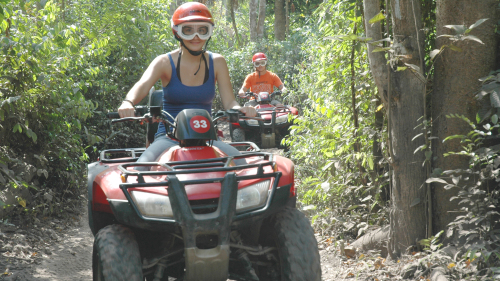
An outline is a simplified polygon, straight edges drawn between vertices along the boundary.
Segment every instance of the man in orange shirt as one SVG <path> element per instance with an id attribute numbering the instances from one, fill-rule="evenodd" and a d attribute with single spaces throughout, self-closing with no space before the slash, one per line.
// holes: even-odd
<path id="1" fill-rule="evenodd" d="M 239 97 L 245 98 L 245 92 L 250 91 L 257 94 L 261 92 L 267 92 L 270 94 L 274 91 L 274 87 L 278 88 L 283 93 L 285 93 L 286 89 L 284 85 L 280 79 L 275 73 L 266 70 L 267 58 L 264 53 L 256 53 L 252 59 L 256 71 L 248 75 L 245 80 L 242 87 L 238 93 Z M 256 106 L 257 102 L 253 99 L 246 103 L 245 102 L 245 106 Z M 273 99 L 270 104 L 277 106 L 282 104 L 278 101 Z"/>

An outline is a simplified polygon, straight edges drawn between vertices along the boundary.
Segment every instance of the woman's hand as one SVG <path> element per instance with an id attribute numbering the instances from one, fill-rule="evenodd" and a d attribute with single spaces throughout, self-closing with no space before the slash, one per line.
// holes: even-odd
<path id="1" fill-rule="evenodd" d="M 242 107 L 238 109 L 248 117 L 255 117 L 257 114 L 257 112 L 255 108 L 250 106 L 244 106 L 246 107 Z"/>
<path id="2" fill-rule="evenodd" d="M 135 117 L 135 109 L 130 102 L 122 102 L 121 106 L 118 109 L 118 111 L 120 118 L 131 117 Z"/>

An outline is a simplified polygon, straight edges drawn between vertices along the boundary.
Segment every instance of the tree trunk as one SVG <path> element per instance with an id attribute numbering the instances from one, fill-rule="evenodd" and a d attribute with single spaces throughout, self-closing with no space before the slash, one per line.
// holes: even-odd
<path id="1" fill-rule="evenodd" d="M 259 13 L 257 31 L 257 37 L 258 39 L 262 39 L 264 36 L 264 31 L 266 11 L 266 0 L 260 0 L 259 3 Z"/>
<path id="2" fill-rule="evenodd" d="M 414 130 L 420 123 L 419 119 L 424 116 L 424 84 L 415 73 L 408 69 L 408 70 L 391 73 L 390 82 L 389 100 L 391 143 L 393 170 L 392 184 L 393 188 L 391 195 L 393 208 L 390 213 L 390 227 L 389 254 L 393 257 L 400 256 L 410 245 L 415 245 L 417 241 L 426 238 L 426 209 L 424 204 L 426 197 L 424 185 L 426 178 L 426 173 L 422 165 L 425 159 L 423 151 L 413 152 L 424 143 L 423 137 L 412 140 L 420 131 Z M 421 0 L 395 0 L 391 2 L 393 34 L 394 45 L 398 47 L 397 53 L 401 55 L 400 59 L 403 65 L 410 64 L 420 66 L 422 61 L 421 53 L 424 47 L 424 35 L 422 31 L 421 14 Z"/>
<path id="3" fill-rule="evenodd" d="M 287 37 L 289 34 L 289 5 L 290 1 L 289 0 L 285 0 L 285 33 Z"/>
<path id="4" fill-rule="evenodd" d="M 275 39 L 280 41 L 284 41 L 286 36 L 285 29 L 286 31 L 286 22 L 285 18 L 284 1 L 286 0 L 275 0 L 275 22 L 274 29 Z"/>
<path id="5" fill-rule="evenodd" d="M 436 60 L 432 100 L 432 114 L 433 124 L 432 135 L 439 138 L 433 143 L 433 156 L 437 157 L 433 164 L 433 168 L 440 168 L 444 170 L 463 169 L 468 168 L 468 161 L 465 157 L 453 156 L 443 157 L 443 153 L 461 150 L 460 140 L 453 140 L 442 143 L 443 139 L 450 135 L 467 134 L 471 128 L 461 120 L 454 118 L 445 118 L 447 114 L 461 114 L 474 121 L 478 106 L 473 97 L 481 85 L 478 79 L 486 75 L 492 70 L 496 69 L 496 52 L 498 44 L 495 34 L 495 26 L 498 20 L 497 8 L 498 0 L 483 0 L 479 1 L 461 0 L 437 0 L 436 7 L 437 29 L 436 36 L 455 33 L 451 30 L 443 26 L 448 25 L 464 25 L 468 27 L 479 19 L 490 18 L 470 33 L 481 39 L 484 45 L 474 41 L 460 41 L 456 45 L 461 48 L 462 52 L 453 51 L 447 48 Z M 449 211 L 457 209 L 456 201 L 450 202 L 450 198 L 458 193 L 456 189 L 445 190 L 441 184 L 433 186 L 433 205 L 434 215 L 433 228 L 435 233 L 446 228 L 449 223 L 453 221 L 458 214 Z M 437 39 L 436 44 L 437 49 L 444 45 L 452 43 L 448 38 L 442 37 Z"/>
<path id="6" fill-rule="evenodd" d="M 235 34 L 237 44 L 238 48 L 241 46 L 237 27 L 235 19 L 234 9 L 235 3 L 236 0 L 230 0 L 231 4 L 230 10 L 232 23 Z"/>
<path id="7" fill-rule="evenodd" d="M 257 24 L 258 17 L 257 19 L 258 13 L 258 6 L 259 0 L 250 0 L 249 4 L 249 8 L 250 16 L 249 14 L 250 24 L 250 40 L 253 42 L 257 41 L 258 37 L 257 38 L 258 30 L 257 32 L 258 22 Z"/>
<path id="8" fill-rule="evenodd" d="M 392 205 L 390 216 L 390 235 L 388 245 L 389 254 L 394 258 L 405 252 L 409 246 L 415 245 L 417 241 L 426 237 L 425 188 L 421 188 L 426 179 L 426 174 L 422 164 L 425 159 L 423 152 L 413 152 L 424 143 L 424 138 L 411 139 L 420 132 L 413 129 L 419 124 L 419 120 L 424 114 L 424 84 L 411 69 L 396 72 L 387 70 L 388 65 L 383 53 L 372 53 L 373 47 L 369 46 L 369 58 L 371 70 L 387 110 L 390 139 L 390 145 L 389 150 L 392 164 L 392 189 L 391 193 Z M 421 65 L 421 53 L 423 49 L 424 36 L 422 32 L 420 0 L 393 0 L 391 4 L 393 19 L 393 38 L 395 51 L 399 58 L 398 66 Z M 364 0 L 365 23 L 367 36 L 377 40 L 382 39 L 382 32 L 380 23 L 371 24 L 367 22 L 380 12 L 380 0 Z M 421 68 L 418 72 L 422 74 Z"/>

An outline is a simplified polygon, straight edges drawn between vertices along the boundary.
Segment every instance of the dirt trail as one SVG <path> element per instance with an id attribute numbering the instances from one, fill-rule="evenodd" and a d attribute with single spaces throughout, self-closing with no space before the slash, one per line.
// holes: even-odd
<path id="1" fill-rule="evenodd" d="M 49 247 L 49 251 L 45 252 L 45 257 L 40 264 L 35 266 L 33 270 L 33 280 L 62 281 L 83 281 L 92 280 L 92 258 L 93 236 L 90 230 L 86 216 L 82 215 L 75 228 L 61 236 L 61 241 L 54 244 Z M 81 211 L 86 214 L 86 209 Z"/>
<path id="2" fill-rule="evenodd" d="M 14 280 L 19 281 L 23 280 L 64 281 L 92 281 L 92 254 L 93 238 L 86 217 L 86 210 L 83 206 L 79 220 L 75 222 L 73 228 L 64 233 L 58 233 L 52 244 L 46 246 L 37 262 L 25 267 L 20 270 L 13 270 L 11 275 L 0 276 L 0 280 Z M 338 265 L 339 260 L 332 254 L 332 249 L 322 249 L 320 252 L 321 256 L 323 277 L 322 280 L 326 281 L 341 280 L 334 270 Z"/>

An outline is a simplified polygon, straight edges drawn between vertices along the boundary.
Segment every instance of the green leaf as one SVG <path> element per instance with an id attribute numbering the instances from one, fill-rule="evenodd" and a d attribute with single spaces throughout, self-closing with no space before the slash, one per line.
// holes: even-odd
<path id="1" fill-rule="evenodd" d="M 359 205 L 352 205 L 354 206 L 350 206 L 347 210 L 348 211 L 355 209 L 359 207 Z"/>
<path id="2" fill-rule="evenodd" d="M 429 55 L 430 55 L 431 60 L 433 60 L 437 54 L 438 55 L 440 52 L 440 50 L 436 49 L 434 50 L 432 50 Z"/>
<path id="3" fill-rule="evenodd" d="M 377 47 L 371 51 L 374 53 L 379 52 L 383 52 L 391 50 L 391 47 Z"/>
<path id="4" fill-rule="evenodd" d="M 497 91 L 493 91 L 490 95 L 490 98 L 491 106 L 496 108 L 500 108 L 500 96 Z"/>
<path id="5" fill-rule="evenodd" d="M 374 163 L 372 157 L 369 157 L 368 159 L 368 163 L 370 170 L 373 170 L 374 168 Z"/>
<path id="6" fill-rule="evenodd" d="M 469 33 L 470 31 L 483 23 L 489 19 L 487 18 L 483 19 L 481 19 L 477 21 L 472 25 L 470 26 L 468 30 L 466 30 L 466 33 Z"/>
<path id="7" fill-rule="evenodd" d="M 419 197 L 415 198 L 414 199 L 410 205 L 410 207 L 412 207 L 418 205 L 421 201 Z"/>
<path id="8" fill-rule="evenodd" d="M 426 183 L 439 182 L 437 183 L 449 184 L 446 181 L 440 178 L 428 178 L 426 181 Z"/>
<path id="9" fill-rule="evenodd" d="M 16 133 L 17 131 L 22 132 L 22 130 L 20 124 L 16 124 L 15 126 L 14 124 L 13 132 Z"/>
<path id="10" fill-rule="evenodd" d="M 485 44 L 477 37 L 472 35 L 470 35 L 462 37 L 462 40 L 470 40 L 475 41 L 481 44 Z"/>
<path id="11" fill-rule="evenodd" d="M 455 30 L 456 34 L 464 34 L 466 30 L 466 27 L 463 25 L 446 25 L 443 27 L 448 28 L 454 30 Z"/>
<path id="12" fill-rule="evenodd" d="M 491 116 L 491 121 L 493 124 L 497 124 L 498 122 L 498 116 L 499 115 L 495 114 Z"/>
<path id="13" fill-rule="evenodd" d="M 373 24 L 381 21 L 385 19 L 386 18 L 382 11 L 380 12 L 372 18 L 369 20 L 369 24 Z"/>
<path id="14" fill-rule="evenodd" d="M 454 51 L 461 52 L 463 51 L 462 48 L 459 47 L 455 45 L 449 45 L 449 48 Z"/>
<path id="15" fill-rule="evenodd" d="M 426 160 L 431 160 L 432 152 L 433 151 L 428 150 L 426 151 L 424 152 L 426 153 L 424 153 L 426 157 Z"/>

